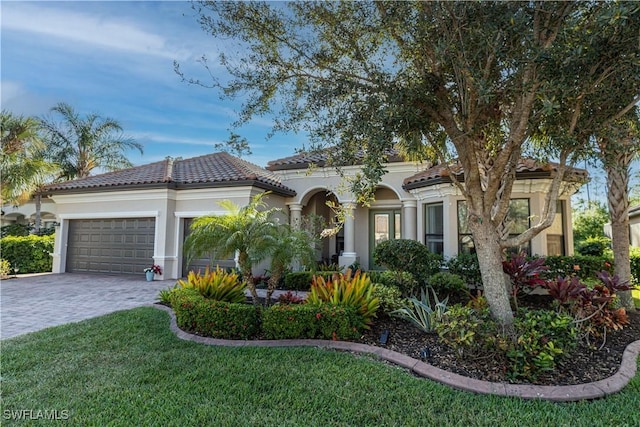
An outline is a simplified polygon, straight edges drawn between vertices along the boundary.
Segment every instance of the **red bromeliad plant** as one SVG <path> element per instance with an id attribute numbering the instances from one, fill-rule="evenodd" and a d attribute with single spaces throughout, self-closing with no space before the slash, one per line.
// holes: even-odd
<path id="1" fill-rule="evenodd" d="M 596 275 L 601 283 L 596 285 L 591 289 L 585 285 L 576 277 L 560 277 L 556 280 L 547 282 L 543 285 L 548 291 L 550 295 L 556 299 L 561 309 L 569 310 L 574 316 L 583 333 L 585 339 L 589 342 L 590 337 L 603 337 L 603 346 L 606 339 L 607 330 L 619 330 L 629 323 L 625 308 L 617 308 L 612 304 L 616 296 L 616 292 L 631 289 L 627 283 L 620 283 L 618 276 L 612 276 L 604 270 Z"/>
<path id="2" fill-rule="evenodd" d="M 581 283 L 579 278 L 575 276 L 569 277 L 559 277 L 554 281 L 549 281 L 542 284 L 542 286 L 546 288 L 550 296 L 552 296 L 561 306 L 565 306 L 571 301 L 577 300 L 582 292 L 587 289 L 585 285 Z"/>
<path id="3" fill-rule="evenodd" d="M 304 302 L 304 298 L 300 297 L 296 295 L 290 291 L 288 291 L 288 292 L 279 296 L 277 301 L 281 304 L 291 305 L 294 304 L 300 304 Z"/>
<path id="4" fill-rule="evenodd" d="M 511 287 L 511 294 L 514 304 L 517 309 L 517 298 L 520 293 L 537 287 L 543 285 L 546 281 L 540 277 L 548 268 L 545 264 L 545 258 L 538 258 L 528 259 L 526 253 L 522 252 L 518 254 L 511 256 L 509 260 L 503 261 L 503 272 L 510 276 Z"/>

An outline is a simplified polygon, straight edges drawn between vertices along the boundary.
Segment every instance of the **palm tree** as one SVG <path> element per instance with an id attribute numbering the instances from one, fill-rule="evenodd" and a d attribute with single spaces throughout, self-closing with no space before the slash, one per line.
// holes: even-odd
<path id="1" fill-rule="evenodd" d="M 47 150 L 47 156 L 61 167 L 60 179 L 71 179 L 87 177 L 95 167 L 99 167 L 109 171 L 116 170 L 133 166 L 125 155 L 127 150 L 135 149 L 142 153 L 142 145 L 123 135 L 121 125 L 112 118 L 104 118 L 94 113 L 82 117 L 69 105 L 65 103 L 59 103 L 50 110 L 60 115 L 62 120 L 58 122 L 50 118 L 43 120 L 43 126 L 48 145 Z"/>
<path id="2" fill-rule="evenodd" d="M 622 283 L 630 283 L 631 276 L 630 257 L 629 250 L 630 242 L 629 219 L 629 190 L 630 168 L 632 160 L 640 155 L 640 129 L 639 125 L 640 117 L 637 110 L 624 119 L 618 120 L 610 125 L 596 137 L 600 158 L 603 162 L 607 177 L 607 195 L 612 233 L 612 246 L 614 258 L 614 273 L 619 276 Z M 619 291 L 620 303 L 627 309 L 631 310 L 635 308 L 630 291 Z"/>
<path id="3" fill-rule="evenodd" d="M 1 195 L 2 203 L 7 203 L 18 205 L 28 201 L 31 197 L 35 196 L 36 213 L 34 230 L 38 232 L 40 228 L 40 217 L 41 195 L 39 191 L 41 187 L 53 179 L 57 171 L 56 165 L 46 161 L 43 156 L 44 145 L 40 136 L 40 123 L 37 119 L 30 117 L 17 116 L 3 109 L 0 115 L 0 161 Z"/>
<path id="4" fill-rule="evenodd" d="M 264 200 L 268 192 L 255 195 L 247 206 L 241 207 L 228 200 L 220 201 L 219 205 L 226 210 L 227 214 L 220 216 L 205 216 L 195 219 L 191 226 L 191 232 L 185 241 L 185 251 L 189 260 L 209 254 L 214 258 L 224 258 L 229 257 L 237 253 L 237 263 L 243 278 L 253 297 L 254 303 L 258 304 L 258 297 L 253 280 L 252 269 L 253 265 L 262 261 L 271 255 L 278 239 L 279 225 L 275 215 L 282 210 L 275 208 L 268 209 Z"/>
<path id="5" fill-rule="evenodd" d="M 299 262 L 306 267 L 315 264 L 315 259 L 316 239 L 307 231 L 294 229 L 288 224 L 284 224 L 279 227 L 278 234 L 278 238 L 272 250 L 271 257 L 271 274 L 268 283 L 266 302 L 269 303 L 272 295 L 280 280 L 284 275 L 286 271 L 292 263 Z"/>

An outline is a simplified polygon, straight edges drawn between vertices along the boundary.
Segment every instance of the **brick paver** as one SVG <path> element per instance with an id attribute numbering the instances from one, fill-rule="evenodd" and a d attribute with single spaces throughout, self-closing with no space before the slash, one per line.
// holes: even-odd
<path id="1" fill-rule="evenodd" d="M 110 275 L 66 273 L 59 274 L 46 273 L 42 274 L 24 275 L 0 281 L 0 338 L 4 339 L 58 325 L 75 322 L 120 310 L 153 304 L 160 290 L 174 285 L 176 280 L 157 281 L 147 282 L 143 274 L 137 275 Z"/>
<path id="2" fill-rule="evenodd" d="M 44 273 L 38 274 L 20 275 L 16 278 L 2 280 L 0 284 L 0 340 L 58 325 L 75 322 L 113 312 L 152 304 L 156 301 L 159 291 L 173 286 L 177 280 L 153 281 L 148 283 L 143 274 L 135 275 L 113 275 L 66 273 L 59 274 Z M 264 298 L 266 291 L 259 288 L 258 295 Z M 274 291 L 275 298 L 287 291 Z"/>

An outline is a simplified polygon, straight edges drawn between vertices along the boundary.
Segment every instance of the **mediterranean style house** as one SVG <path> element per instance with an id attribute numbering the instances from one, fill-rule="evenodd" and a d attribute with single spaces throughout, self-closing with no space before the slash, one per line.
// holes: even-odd
<path id="1" fill-rule="evenodd" d="M 376 268 L 371 255 L 377 243 L 387 239 L 413 239 L 425 243 L 430 250 L 448 257 L 473 250 L 473 242 L 467 228 L 464 198 L 452 183 L 448 168 L 406 161 L 391 154 L 386 165 L 387 171 L 377 188 L 374 202 L 368 207 L 356 205 L 354 194 L 345 188 L 343 177 L 332 167 L 326 165 L 326 157 L 321 154 L 301 154 L 269 162 L 265 169 L 224 152 L 220 152 L 189 159 L 172 159 L 48 186 L 47 212 L 55 214 L 56 236 L 53 257 L 53 272 L 92 272 L 138 274 L 153 263 L 162 266 L 164 280 L 183 277 L 188 270 L 204 266 L 211 260 L 195 260 L 188 266 L 183 251 L 183 244 L 192 219 L 204 215 L 225 214 L 217 202 L 229 199 L 242 207 L 257 193 L 270 191 L 267 201 L 270 206 L 281 208 L 293 226 L 298 226 L 305 215 L 322 216 L 328 224 L 333 221 L 335 215 L 326 202 L 340 205 L 349 213 L 339 234 L 324 239 L 317 261 L 338 262 L 342 267 L 357 262 L 365 269 Z M 511 233 L 517 233 L 529 227 L 543 209 L 544 198 L 555 172 L 554 164 L 539 164 L 532 160 L 522 160 L 518 166 L 510 208 Z M 586 171 L 573 169 L 565 179 L 554 223 L 522 248 L 532 254 L 570 254 L 573 248 L 570 197 L 586 178 Z M 361 169 L 358 165 L 342 167 L 342 175 L 353 176 Z M 455 169 L 459 179 L 463 180 L 463 170 Z M 232 264 L 234 260 L 218 260 L 224 265 Z"/>

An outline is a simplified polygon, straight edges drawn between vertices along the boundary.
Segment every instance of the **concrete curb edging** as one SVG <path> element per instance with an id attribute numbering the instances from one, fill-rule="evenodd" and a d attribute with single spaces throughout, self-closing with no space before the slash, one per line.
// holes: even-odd
<path id="1" fill-rule="evenodd" d="M 417 375 L 427 378 L 460 390 L 476 393 L 530 399 L 539 399 L 557 402 L 566 402 L 602 398 L 622 390 L 636 374 L 636 361 L 640 353 L 640 340 L 635 341 L 627 346 L 623 354 L 620 368 L 613 376 L 591 383 L 563 386 L 550 386 L 502 383 L 495 383 L 466 377 L 446 371 L 400 353 L 380 347 L 357 343 L 342 341 L 303 339 L 279 340 L 233 340 L 209 338 L 187 333 L 178 327 L 175 315 L 171 308 L 157 304 L 153 306 L 170 314 L 170 329 L 178 338 L 207 345 L 237 347 L 319 347 L 377 355 L 382 359 L 408 369 Z"/>

